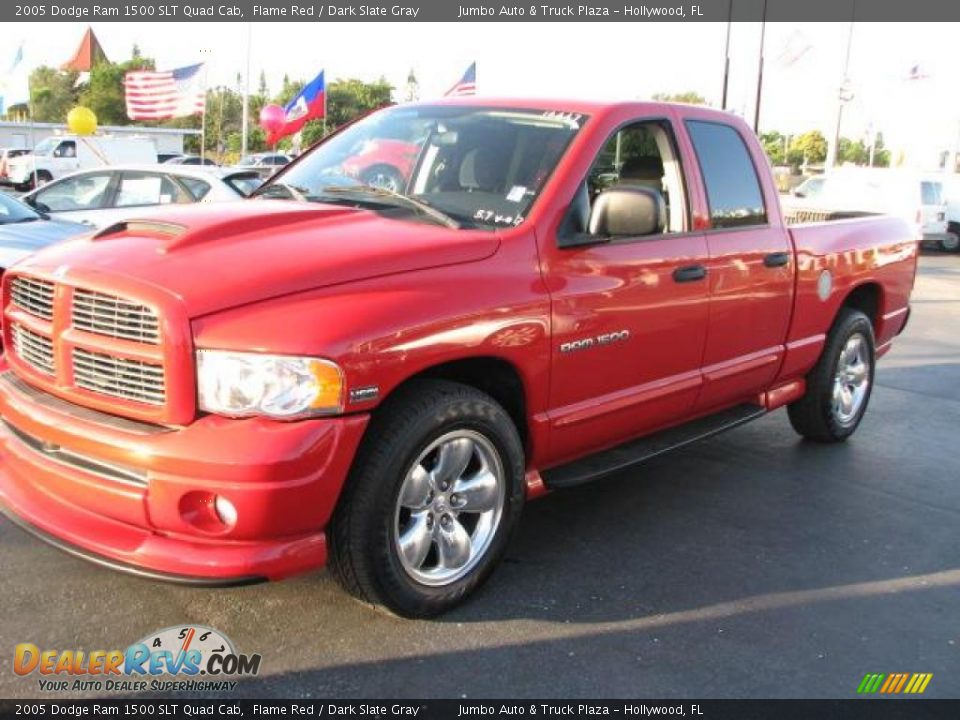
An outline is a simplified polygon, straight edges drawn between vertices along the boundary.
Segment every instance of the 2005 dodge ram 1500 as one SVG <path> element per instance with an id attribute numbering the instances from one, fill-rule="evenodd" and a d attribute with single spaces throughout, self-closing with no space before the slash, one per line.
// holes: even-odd
<path id="1" fill-rule="evenodd" d="M 349 592 L 405 616 L 430 616 L 452 607 L 481 585 L 501 556 L 526 500 L 553 489 L 580 483 L 786 406 L 794 429 L 810 440 L 839 443 L 854 432 L 869 402 L 875 364 L 907 322 L 917 259 L 917 239 L 903 221 L 882 217 L 785 227 L 767 162 L 755 137 L 737 117 L 707 109 L 663 104 L 502 101 L 475 98 L 387 108 L 341 130 L 276 175 L 251 199 L 235 204 L 159 211 L 42 252 L 8 270 L 3 282 L 3 342 L 7 351 L 0 383 L 0 505 L 13 521 L 53 544 L 106 566 L 175 581 L 224 585 L 280 578 L 327 564 Z"/>

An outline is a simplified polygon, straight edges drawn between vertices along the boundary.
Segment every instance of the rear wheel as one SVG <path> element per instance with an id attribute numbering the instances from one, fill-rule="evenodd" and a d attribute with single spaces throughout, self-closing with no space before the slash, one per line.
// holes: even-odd
<path id="1" fill-rule="evenodd" d="M 407 617 L 428 617 L 442 613 L 460 603 L 485 581 L 501 557 L 520 514 L 524 498 L 522 445 L 511 418 L 494 399 L 468 386 L 442 381 L 421 381 L 407 387 L 374 417 L 330 527 L 330 569 L 345 589 L 361 599 Z"/>
<path id="2" fill-rule="evenodd" d="M 957 252 L 960 248 L 960 227 L 952 226 L 950 230 L 940 241 L 940 247 L 943 251 L 952 252 Z"/>
<path id="3" fill-rule="evenodd" d="M 807 390 L 802 398 L 788 407 L 789 419 L 794 429 L 802 436 L 813 441 L 831 443 L 844 441 L 856 430 L 868 405 L 872 389 L 875 365 L 875 348 L 872 324 L 864 313 L 850 308 L 843 308 L 832 329 L 823 352 L 817 364 L 807 377 Z"/>

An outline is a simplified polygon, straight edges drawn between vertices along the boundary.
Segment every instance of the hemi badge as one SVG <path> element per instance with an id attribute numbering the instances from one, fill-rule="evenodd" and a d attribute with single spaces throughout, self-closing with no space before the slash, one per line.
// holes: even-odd
<path id="1" fill-rule="evenodd" d="M 351 389 L 349 395 L 351 403 L 361 403 L 376 400 L 379 396 L 379 386 L 374 385 L 353 389 Z"/>

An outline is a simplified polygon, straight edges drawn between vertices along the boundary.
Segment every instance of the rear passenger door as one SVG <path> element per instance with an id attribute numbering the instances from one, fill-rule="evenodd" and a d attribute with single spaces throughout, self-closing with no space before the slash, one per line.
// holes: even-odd
<path id="1" fill-rule="evenodd" d="M 592 165 L 573 196 L 561 227 L 542 247 L 541 264 L 551 292 L 553 347 L 551 393 L 551 463 L 558 463 L 589 452 L 612 446 L 685 418 L 690 413 L 700 388 L 700 367 L 708 321 L 707 249 L 703 234 L 692 230 L 681 155 L 675 140 L 674 125 L 669 119 L 629 120 L 603 134 L 606 142 L 594 151 Z M 643 236 L 590 237 L 588 220 L 597 196 L 609 187 L 638 186 L 657 191 L 666 202 L 666 225 L 658 232 Z M 572 234 L 583 236 L 583 243 L 571 246 L 564 240 Z"/>
<path id="2" fill-rule="evenodd" d="M 793 302 L 795 267 L 789 236 L 780 221 L 771 183 L 761 184 L 759 170 L 766 161 L 734 125 L 712 120 L 687 118 L 685 125 L 699 165 L 708 220 L 706 229 L 710 307 L 708 330 L 703 365 L 703 388 L 697 403 L 698 410 L 706 411 L 745 400 L 769 387 L 778 371 L 783 354 Z"/>

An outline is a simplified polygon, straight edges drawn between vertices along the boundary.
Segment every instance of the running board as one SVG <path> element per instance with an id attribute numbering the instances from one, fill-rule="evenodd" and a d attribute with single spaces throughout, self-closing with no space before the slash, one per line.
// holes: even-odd
<path id="1" fill-rule="evenodd" d="M 585 458 L 542 472 L 542 478 L 547 487 L 556 488 L 575 486 L 614 473 L 673 450 L 726 431 L 763 416 L 767 412 L 763 407 L 752 404 L 742 404 L 715 414 L 641 438 L 589 456 Z"/>

